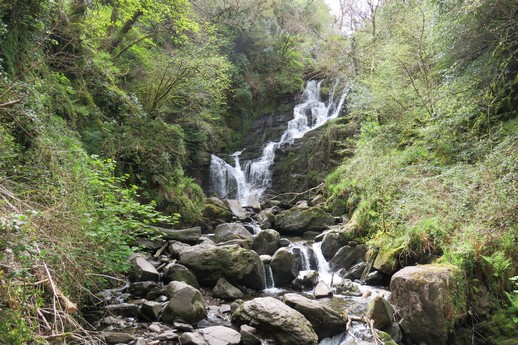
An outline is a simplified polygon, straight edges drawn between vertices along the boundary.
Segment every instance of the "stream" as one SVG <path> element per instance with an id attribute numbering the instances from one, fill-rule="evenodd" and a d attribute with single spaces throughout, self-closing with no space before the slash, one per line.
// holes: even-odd
<path id="1" fill-rule="evenodd" d="M 307 206 L 310 201 L 300 204 L 280 207 L 271 200 L 268 208 L 263 199 L 264 192 L 271 186 L 272 167 L 277 149 L 294 141 L 338 116 L 346 98 L 347 87 L 339 92 L 339 82 L 332 87 L 327 101 L 322 101 L 320 94 L 322 81 L 308 81 L 301 102 L 294 107 L 292 119 L 279 139 L 265 144 L 261 157 L 240 162 L 242 150 L 232 154 L 233 166 L 214 154 L 211 158 L 210 175 L 210 190 L 220 197 L 234 200 L 209 199 L 221 208 L 226 208 L 234 214 L 232 222 L 227 223 L 212 219 L 215 228 L 203 235 L 200 227 L 178 230 L 163 230 L 165 235 L 161 240 L 142 239 L 142 245 L 148 253 L 135 255 L 131 260 L 133 266 L 127 285 L 99 293 L 85 314 L 90 316 L 95 329 L 103 333 L 109 344 L 150 345 L 154 344 L 175 345 L 275 344 L 279 342 L 287 344 L 317 343 L 298 334 L 298 340 L 288 340 L 298 331 L 288 330 L 301 325 L 264 325 L 264 316 L 258 316 L 263 321 L 252 321 L 252 330 L 238 326 L 241 322 L 237 314 L 243 313 L 247 303 L 276 303 L 292 299 L 296 303 L 313 304 L 331 317 L 341 319 L 338 330 L 330 331 L 315 324 L 311 316 L 303 315 L 312 321 L 308 337 L 318 337 L 320 345 L 346 345 L 375 344 L 374 331 L 365 320 L 369 302 L 376 298 L 388 299 L 390 294 L 385 288 L 359 284 L 359 277 L 369 273 L 369 266 L 365 263 L 366 249 L 353 241 L 341 243 L 343 247 L 352 248 L 353 258 L 346 256 L 349 264 L 331 268 L 322 251 L 326 233 L 339 231 L 345 224 L 327 214 L 317 205 Z M 294 232 L 271 229 L 272 224 L 264 221 L 264 214 L 269 212 L 274 217 L 291 212 L 305 212 L 318 211 L 325 221 L 307 237 L 304 227 Z M 283 303 L 278 307 L 265 307 L 264 313 L 275 313 L 288 307 Z M 398 325 L 391 324 L 389 331 L 392 337 L 401 338 Z M 222 277 L 228 281 L 223 296 L 219 290 Z M 269 249 L 263 249 L 255 244 L 265 240 Z M 292 316 L 279 316 L 289 323 Z M 286 313 L 298 313 L 289 307 Z M 349 272 L 355 267 L 361 267 L 354 273 Z M 192 314 L 181 314 L 188 309 Z"/>

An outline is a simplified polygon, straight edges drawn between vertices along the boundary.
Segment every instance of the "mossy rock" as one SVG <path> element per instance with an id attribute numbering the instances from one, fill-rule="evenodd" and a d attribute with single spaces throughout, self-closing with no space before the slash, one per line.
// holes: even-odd
<path id="1" fill-rule="evenodd" d="M 380 248 L 375 260 L 373 264 L 373 268 L 381 272 L 389 275 L 395 273 L 400 267 L 400 263 L 399 259 L 404 249 L 403 245 L 396 247 L 384 247 Z"/>
<path id="2" fill-rule="evenodd" d="M 335 222 L 334 218 L 320 207 L 312 207 L 307 209 L 293 208 L 277 215 L 275 221 L 275 228 L 281 233 L 302 233 L 308 231 L 324 231 L 329 225 L 333 225 Z"/>

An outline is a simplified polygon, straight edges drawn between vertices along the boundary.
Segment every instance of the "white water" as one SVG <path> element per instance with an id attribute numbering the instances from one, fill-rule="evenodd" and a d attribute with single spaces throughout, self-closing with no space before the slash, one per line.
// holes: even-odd
<path id="1" fill-rule="evenodd" d="M 234 160 L 234 165 L 229 165 L 223 159 L 211 154 L 210 179 L 212 191 L 222 198 L 227 198 L 232 194 L 244 206 L 249 206 L 259 202 L 264 192 L 272 183 L 272 173 L 271 166 L 274 162 L 276 149 L 285 144 L 292 144 L 295 139 L 303 137 L 308 132 L 319 127 L 328 121 L 336 118 L 339 114 L 347 95 L 346 88 L 342 91 L 339 101 L 335 100 L 335 90 L 339 83 L 335 84 L 331 92 L 327 103 L 320 100 L 320 91 L 321 81 L 311 81 L 307 82 L 303 97 L 303 102 L 294 107 L 294 118 L 288 122 L 288 127 L 279 140 L 270 142 L 263 148 L 262 156 L 255 160 L 240 163 L 239 157 L 243 150 L 236 152 L 231 155 Z"/>
<path id="2" fill-rule="evenodd" d="M 330 268 L 329 264 L 326 260 L 321 250 L 321 246 L 322 242 L 315 242 L 312 244 L 312 248 L 317 260 L 319 277 L 319 280 L 324 282 L 330 287 L 332 286 L 333 274 Z"/>

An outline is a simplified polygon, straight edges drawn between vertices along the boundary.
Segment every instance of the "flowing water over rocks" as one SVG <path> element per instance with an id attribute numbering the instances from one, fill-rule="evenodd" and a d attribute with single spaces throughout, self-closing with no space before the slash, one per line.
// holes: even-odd
<path id="1" fill-rule="evenodd" d="M 257 205 L 266 190 L 272 183 L 272 171 L 271 167 L 274 161 L 276 150 L 284 145 L 292 144 L 295 139 L 302 138 L 306 133 L 319 127 L 328 121 L 338 117 L 346 97 L 346 90 L 342 91 L 338 98 L 335 94 L 338 84 L 334 85 L 327 102 L 323 102 L 320 98 L 321 81 L 311 81 L 307 82 L 303 97 L 303 101 L 294 107 L 294 118 L 288 122 L 286 129 L 278 141 L 271 141 L 265 145 L 259 158 L 240 162 L 240 156 L 244 150 L 238 151 L 231 155 L 234 161 L 233 165 L 228 164 L 225 160 L 211 154 L 210 175 L 210 192 L 215 194 L 222 198 L 235 198 L 244 206 Z"/>
<path id="2" fill-rule="evenodd" d="M 97 330 L 102 331 L 108 344 L 206 344 L 210 345 L 239 344 L 374 344 L 378 333 L 367 323 L 369 304 L 377 295 L 387 299 L 390 294 L 386 290 L 366 286 L 344 279 L 330 268 L 321 251 L 323 235 L 344 225 L 329 224 L 331 229 L 320 231 L 316 239 L 303 240 L 299 237 L 280 237 L 286 233 L 271 229 L 262 229 L 257 226 L 257 215 L 249 210 L 242 220 L 218 225 L 214 233 L 203 235 L 194 228 L 189 231 L 198 235 L 194 242 L 192 234 L 187 242 L 163 239 L 148 249 L 148 254 L 137 254 L 131 258 L 132 267 L 129 282 L 125 286 L 98 294 L 95 305 Z M 399 328 L 391 324 L 383 328 L 397 336 Z M 273 242 L 275 247 L 264 247 L 263 236 Z M 163 230 L 167 234 L 182 230 Z"/>

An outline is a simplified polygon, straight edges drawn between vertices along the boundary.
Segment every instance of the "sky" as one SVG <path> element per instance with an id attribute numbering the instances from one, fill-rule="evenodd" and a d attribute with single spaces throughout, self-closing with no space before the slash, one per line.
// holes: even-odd
<path id="1" fill-rule="evenodd" d="M 339 7 L 339 0 L 324 0 L 325 3 L 329 5 L 333 13 L 334 14 L 338 13 Z"/>

